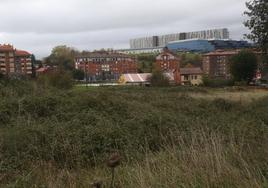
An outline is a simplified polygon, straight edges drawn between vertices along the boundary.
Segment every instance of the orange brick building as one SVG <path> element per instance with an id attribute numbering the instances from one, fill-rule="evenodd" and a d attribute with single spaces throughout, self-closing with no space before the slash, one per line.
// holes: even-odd
<path id="1" fill-rule="evenodd" d="M 180 58 L 176 55 L 174 54 L 166 48 L 165 48 L 162 53 L 161 53 L 156 57 L 156 61 L 155 65 L 157 69 L 161 70 L 163 72 L 172 72 L 174 76 L 174 80 L 176 85 L 180 85 L 181 83 L 180 65 Z"/>
<path id="2" fill-rule="evenodd" d="M 218 51 L 208 53 L 203 55 L 203 68 L 204 74 L 205 74 L 211 77 L 218 77 L 229 78 L 231 77 L 230 70 L 230 58 L 239 52 L 235 50 L 229 51 L 218 50 Z"/>
<path id="3" fill-rule="evenodd" d="M 32 69 L 32 54 L 28 53 L 30 52 L 19 50 L 15 50 L 15 60 L 17 68 L 16 67 L 17 72 L 18 72 L 24 75 L 31 75 L 33 70 Z"/>
<path id="4" fill-rule="evenodd" d="M 75 64 L 76 68 L 85 72 L 87 79 L 92 80 L 90 81 L 103 80 L 118 80 L 119 78 L 122 74 L 131 73 L 137 73 L 137 63 L 136 59 L 131 56 L 124 54 L 114 52 L 110 52 L 102 51 L 100 52 L 91 52 L 81 55 L 80 55 L 75 58 Z"/>
<path id="5" fill-rule="evenodd" d="M 32 59 L 31 61 L 32 54 L 31 54 L 28 52 L 20 50 L 16 50 L 12 45 L 0 45 L 0 72 L 5 75 L 9 76 L 20 75 L 31 75 L 32 73 Z"/>
<path id="6" fill-rule="evenodd" d="M 0 45 L 0 72 L 5 75 L 9 75 L 10 73 L 14 73 L 15 71 L 15 54 L 13 46 L 9 45 Z"/>
<path id="7" fill-rule="evenodd" d="M 164 49 L 164 51 L 156 57 L 156 67 L 164 72 L 171 70 L 175 70 L 180 68 L 180 57 L 179 57 L 171 52 L 167 49 Z"/>
<path id="8" fill-rule="evenodd" d="M 234 55 L 238 54 L 241 50 L 216 50 L 218 51 L 208 53 L 203 55 L 203 68 L 204 74 L 208 75 L 210 77 L 220 77 L 228 79 L 231 78 L 230 67 L 231 63 L 231 59 Z M 255 53 L 258 59 L 259 62 L 261 53 L 257 51 L 251 51 Z"/>
<path id="9" fill-rule="evenodd" d="M 165 73 L 172 73 L 174 82 L 177 85 L 198 85 L 202 84 L 202 78 L 203 72 L 200 67 L 195 67 L 181 68 L 180 66 L 181 62 L 181 58 L 167 49 L 166 47 L 163 52 L 156 57 L 156 68 L 160 70 Z"/>

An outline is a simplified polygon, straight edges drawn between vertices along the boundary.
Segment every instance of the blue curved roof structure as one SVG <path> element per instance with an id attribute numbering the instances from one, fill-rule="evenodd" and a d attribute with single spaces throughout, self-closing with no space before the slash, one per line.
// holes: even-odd
<path id="1" fill-rule="evenodd" d="M 192 39 L 188 40 L 181 40 L 168 43 L 167 47 L 171 50 L 174 51 L 182 51 L 201 52 L 209 52 L 214 51 L 220 49 L 233 49 L 248 48 L 252 47 L 252 44 L 248 43 L 247 41 L 227 40 L 215 40 L 197 39 Z"/>

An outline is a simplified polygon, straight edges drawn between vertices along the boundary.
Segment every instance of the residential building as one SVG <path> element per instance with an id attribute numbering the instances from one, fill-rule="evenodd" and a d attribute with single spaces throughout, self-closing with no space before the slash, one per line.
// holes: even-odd
<path id="1" fill-rule="evenodd" d="M 215 29 L 199 31 L 191 32 L 187 32 L 171 34 L 164 35 L 158 36 L 145 37 L 141 38 L 131 39 L 130 42 L 130 48 L 132 49 L 151 48 L 160 47 L 164 47 L 170 42 L 182 40 L 193 39 L 229 39 L 229 33 L 228 29 L 224 28 L 222 29 Z"/>
<path id="2" fill-rule="evenodd" d="M 177 55 L 173 53 L 169 50 L 166 48 L 165 48 L 162 53 L 159 54 L 156 58 L 156 67 L 164 72 L 170 71 L 171 70 L 175 70 L 180 68 L 180 59 Z"/>
<path id="3" fill-rule="evenodd" d="M 203 82 L 203 70 L 202 72 L 201 68 L 197 67 L 194 67 L 190 68 L 180 68 L 181 82 L 182 85 L 195 85 L 193 86 L 201 85 Z"/>
<path id="4" fill-rule="evenodd" d="M 180 83 L 177 82 L 178 78 L 176 77 L 178 76 L 177 71 L 171 72 L 173 71 L 167 72 L 162 73 L 169 79 L 170 83 L 170 84 L 177 85 L 199 85 L 203 83 L 202 81 L 202 77 L 203 73 L 201 69 L 202 68 L 181 68 L 179 74 L 181 76 L 179 79 Z M 134 73 L 132 74 L 123 74 L 121 75 L 119 80 L 118 81 L 119 84 L 124 85 L 150 85 L 150 78 L 152 75 L 152 73 Z"/>
<path id="5" fill-rule="evenodd" d="M 167 48 L 165 48 L 162 53 L 157 56 L 156 59 L 156 68 L 160 69 L 162 72 L 166 73 L 170 73 L 173 75 L 173 79 L 176 85 L 200 85 L 202 82 L 202 78 L 203 72 L 201 68 L 193 67 L 182 68 L 180 67 L 180 63 L 181 59 L 177 55 L 173 53 Z"/>
<path id="6" fill-rule="evenodd" d="M 32 62 L 32 54 L 29 53 L 29 52 L 21 50 L 15 50 L 15 67 L 16 73 L 22 74 L 25 75 L 32 75 L 33 71 Z"/>
<path id="7" fill-rule="evenodd" d="M 1 73 L 5 75 L 9 75 L 13 73 L 15 73 L 15 53 L 14 49 L 12 45 L 0 45 L 0 69 Z"/>
<path id="8" fill-rule="evenodd" d="M 231 78 L 230 67 L 231 63 L 231 59 L 234 55 L 238 54 L 241 50 L 242 49 L 238 49 L 234 50 L 217 50 L 213 52 L 207 53 L 203 55 L 203 68 L 204 74 L 209 76 L 210 77 L 219 77 L 227 79 L 229 79 Z M 251 51 L 257 56 L 257 60 L 259 68 L 260 70 L 261 68 L 261 52 L 252 49 Z M 257 72 L 256 73 L 256 78 L 261 77 Z"/>
<path id="9" fill-rule="evenodd" d="M 181 59 L 167 48 L 164 48 L 163 52 L 161 53 L 156 57 L 155 68 L 161 70 L 169 79 L 171 83 L 178 85 L 199 85 L 202 83 L 202 79 L 203 71 L 199 68 L 194 67 L 182 68 L 180 67 L 180 63 Z M 133 79 L 135 80 L 135 76 L 133 76 L 134 78 Z M 129 76 L 125 76 L 126 78 Z"/>
<path id="10" fill-rule="evenodd" d="M 120 76 L 120 75 L 128 73 L 137 73 L 137 62 L 135 58 L 129 55 L 116 52 L 98 51 L 100 52 L 91 52 L 79 55 L 75 58 L 75 63 L 76 69 L 79 69 L 85 72 L 86 76 L 86 80 L 87 79 L 91 81 L 104 80 L 118 80 Z"/>
<path id="11" fill-rule="evenodd" d="M 231 63 L 230 59 L 231 57 L 239 52 L 239 50 L 223 51 L 225 50 L 219 50 L 217 51 L 208 53 L 203 55 L 203 68 L 204 74 L 205 74 L 211 77 L 221 77 L 227 79 L 228 79 L 231 77 L 230 70 L 230 63 Z"/>
<path id="12" fill-rule="evenodd" d="M 31 60 L 32 54 L 28 53 L 30 52 L 15 49 L 13 46 L 8 44 L 9 45 L 0 45 L 0 70 L 2 74 L 9 76 L 15 76 L 28 75 L 32 75 L 32 58 Z"/>
<path id="13" fill-rule="evenodd" d="M 54 70 L 53 69 L 53 68 L 49 66 L 43 66 L 45 67 L 41 67 L 36 70 L 36 75 L 39 76 L 44 75 Z"/>

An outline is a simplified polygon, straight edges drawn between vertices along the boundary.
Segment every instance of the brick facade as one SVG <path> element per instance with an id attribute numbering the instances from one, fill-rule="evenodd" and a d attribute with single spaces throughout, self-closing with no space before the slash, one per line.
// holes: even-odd
<path id="1" fill-rule="evenodd" d="M 231 77 L 230 70 L 230 58 L 234 55 L 238 53 L 238 51 L 224 51 L 220 50 L 218 51 L 217 51 L 209 53 L 203 55 L 203 68 L 204 74 L 205 74 L 211 77 L 222 77 L 227 79 Z"/>
<path id="2" fill-rule="evenodd" d="M 164 72 L 172 70 L 175 70 L 180 68 L 180 58 L 178 57 L 174 54 L 169 51 L 170 50 L 165 49 L 163 52 L 156 57 L 156 67 Z"/>
<path id="3" fill-rule="evenodd" d="M 203 68 L 204 74 L 208 75 L 210 77 L 221 77 L 227 79 L 231 78 L 230 68 L 231 60 L 232 57 L 240 52 L 240 50 L 230 50 L 232 51 L 216 50 L 218 51 L 208 53 L 203 55 Z M 259 62 L 260 58 L 260 53 L 258 52 L 253 51 L 257 56 Z"/>
<path id="4" fill-rule="evenodd" d="M 166 48 L 165 48 L 162 53 L 161 53 L 156 57 L 156 61 L 155 65 L 157 69 L 161 70 L 163 72 L 173 72 L 174 77 L 174 81 L 176 85 L 180 85 L 181 83 L 180 66 L 180 58 L 171 52 Z"/>
<path id="5" fill-rule="evenodd" d="M 167 72 L 171 72 L 174 78 L 174 81 L 176 85 L 200 85 L 202 82 L 202 78 L 203 72 L 200 67 L 195 67 L 181 68 L 180 65 L 181 58 L 171 52 L 166 48 L 165 48 L 163 52 L 156 57 L 156 68 L 160 70 L 165 73 Z"/>
<path id="6" fill-rule="evenodd" d="M 20 50 L 16 50 L 15 53 L 15 60 L 17 68 L 16 67 L 17 72 L 18 72 L 24 75 L 31 75 L 33 70 L 32 69 L 32 56 L 29 52 Z"/>
<path id="7" fill-rule="evenodd" d="M 5 75 L 9 76 L 16 75 L 31 75 L 32 73 L 32 65 L 31 54 L 25 51 L 17 50 L 11 45 L 0 45 L 0 72 Z"/>
<path id="8" fill-rule="evenodd" d="M 128 55 L 119 53 L 111 52 L 93 52 L 81 55 L 80 55 L 75 58 L 75 64 L 76 68 L 85 72 L 87 77 L 92 81 L 101 80 L 118 80 L 121 74 L 130 73 L 137 73 L 137 64 L 136 59 Z"/>

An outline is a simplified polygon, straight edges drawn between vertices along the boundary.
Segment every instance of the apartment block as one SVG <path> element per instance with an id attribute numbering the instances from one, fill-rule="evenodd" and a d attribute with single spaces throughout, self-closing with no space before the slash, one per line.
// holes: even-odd
<path id="1" fill-rule="evenodd" d="M 240 51 L 238 50 L 227 51 L 221 50 L 216 50 L 218 51 L 208 53 L 203 55 L 203 68 L 204 74 L 205 74 L 211 77 L 220 77 L 225 78 L 227 79 L 231 77 L 230 68 L 231 61 L 231 57 L 238 53 Z"/>
<path id="2" fill-rule="evenodd" d="M 2 74 L 7 75 L 14 73 L 15 73 L 15 52 L 13 46 L 9 45 L 0 45 L 0 70 Z"/>
<path id="3" fill-rule="evenodd" d="M 29 53 L 29 52 L 21 50 L 15 50 L 15 60 L 16 72 L 20 73 L 24 75 L 31 75 L 33 70 L 32 69 L 32 54 Z"/>
<path id="4" fill-rule="evenodd" d="M 85 72 L 87 79 L 92 80 L 90 81 L 105 80 L 118 80 L 121 74 L 133 73 L 137 73 L 137 68 L 138 68 L 136 59 L 129 55 L 119 53 L 115 52 L 99 51 L 101 52 L 91 52 L 81 55 L 77 56 L 75 59 L 76 68 Z"/>
<path id="5" fill-rule="evenodd" d="M 32 63 L 31 58 L 32 56 L 33 55 L 28 52 L 20 50 L 15 49 L 13 46 L 8 44 L 9 45 L 0 45 L 0 72 L 5 75 L 8 76 L 28 75 L 31 75 L 32 73 Z"/>

